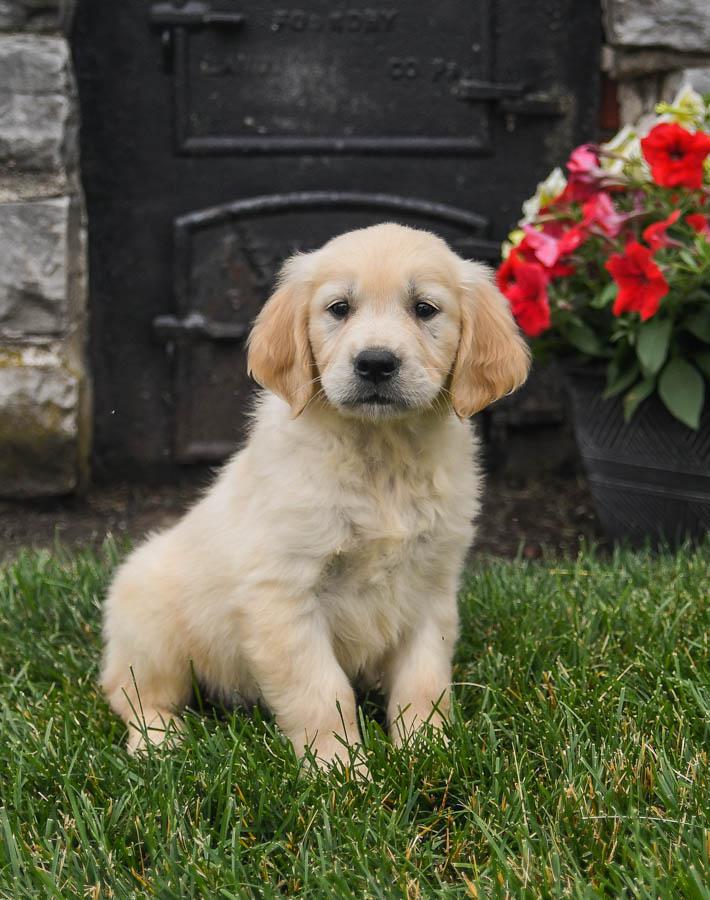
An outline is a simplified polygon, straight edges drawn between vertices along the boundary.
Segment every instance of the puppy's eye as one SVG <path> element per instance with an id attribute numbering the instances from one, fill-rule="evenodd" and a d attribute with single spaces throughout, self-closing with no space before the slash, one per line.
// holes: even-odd
<path id="1" fill-rule="evenodd" d="M 426 301 L 420 301 L 416 303 L 414 308 L 415 314 L 419 319 L 426 320 L 430 319 L 438 313 L 439 309 L 431 303 Z"/>
<path id="2" fill-rule="evenodd" d="M 338 300 L 327 307 L 327 311 L 335 318 L 339 320 L 345 319 L 348 315 L 350 310 L 350 305 L 348 301 L 344 300 Z"/>

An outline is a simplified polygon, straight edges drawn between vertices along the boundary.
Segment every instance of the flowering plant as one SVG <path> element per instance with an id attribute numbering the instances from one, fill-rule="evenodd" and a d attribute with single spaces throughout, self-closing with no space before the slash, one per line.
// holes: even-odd
<path id="1" fill-rule="evenodd" d="M 503 247 L 503 261 L 497 272 L 498 283 L 523 331 L 533 339 L 538 355 L 559 355 L 606 364 L 606 396 L 622 395 L 625 418 L 630 419 L 642 401 L 656 391 L 672 415 L 697 430 L 705 398 L 705 383 L 710 377 L 710 95 L 704 98 L 686 87 L 672 104 L 659 104 L 658 117 L 643 137 L 627 126 L 607 144 L 580 146 L 573 151 L 567 164 L 568 176 L 556 168 L 523 206 L 524 217 Z"/>

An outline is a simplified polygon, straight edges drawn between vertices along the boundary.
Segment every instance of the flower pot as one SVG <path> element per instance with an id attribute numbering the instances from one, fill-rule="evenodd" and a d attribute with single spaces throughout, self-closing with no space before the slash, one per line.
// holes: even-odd
<path id="1" fill-rule="evenodd" d="M 625 423 L 620 398 L 603 399 L 604 377 L 594 370 L 570 369 L 564 375 L 571 401 L 575 433 L 596 509 L 604 529 L 610 538 L 637 543 L 650 539 L 675 545 L 685 537 L 699 537 L 710 530 L 710 405 L 706 405 L 698 432 L 694 431 L 671 416 L 655 394 L 642 403 L 629 423 Z"/>

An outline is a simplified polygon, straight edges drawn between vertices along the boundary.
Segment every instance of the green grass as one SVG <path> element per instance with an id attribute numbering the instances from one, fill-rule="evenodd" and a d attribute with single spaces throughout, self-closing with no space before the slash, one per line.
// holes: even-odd
<path id="1" fill-rule="evenodd" d="M 710 607 L 710 544 L 703 549 L 658 557 L 620 552 L 606 561 L 587 553 L 568 563 L 484 562 L 471 574 L 462 593 L 462 639 L 457 656 L 455 717 L 447 746 L 432 739 L 395 752 L 370 714 L 366 718 L 365 742 L 373 780 L 368 783 L 348 781 L 342 772 L 300 776 L 295 757 L 266 718 L 242 714 L 189 714 L 186 742 L 178 749 L 131 760 L 122 749 L 124 729 L 108 710 L 96 687 L 101 599 L 115 559 L 109 547 L 104 559 L 25 554 L 0 574 L 0 897 L 237 897 L 285 894 L 312 897 L 543 896 L 710 897 Z"/>

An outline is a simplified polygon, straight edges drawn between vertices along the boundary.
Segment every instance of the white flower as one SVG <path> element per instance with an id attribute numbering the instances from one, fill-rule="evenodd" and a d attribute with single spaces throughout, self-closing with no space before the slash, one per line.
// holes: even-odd
<path id="1" fill-rule="evenodd" d="M 641 150 L 639 136 L 635 129 L 627 125 L 622 128 L 617 134 L 606 143 L 600 145 L 601 155 L 601 167 L 607 172 L 614 175 L 621 174 L 627 161 L 635 161 L 641 159 Z M 606 153 L 614 155 L 607 157 Z"/>
<path id="2" fill-rule="evenodd" d="M 643 156 L 640 142 L 642 137 L 648 129 L 640 126 L 633 127 L 626 125 L 605 144 L 600 145 L 601 157 L 601 166 L 605 172 L 613 176 L 622 175 L 625 171 L 643 179 L 650 179 L 650 172 Z"/>
<path id="3" fill-rule="evenodd" d="M 674 122 L 690 130 L 695 130 L 702 127 L 708 114 L 708 110 L 703 98 L 689 83 L 685 83 L 681 88 L 671 103 L 659 103 L 656 107 L 660 122 Z"/>
<path id="4" fill-rule="evenodd" d="M 567 181 L 561 169 L 557 166 L 547 177 L 544 181 L 540 182 L 537 187 L 536 192 L 533 196 L 523 203 L 523 209 L 524 215 L 520 224 L 524 224 L 532 222 L 538 214 L 541 208 L 547 205 L 561 194 L 567 185 Z"/>

